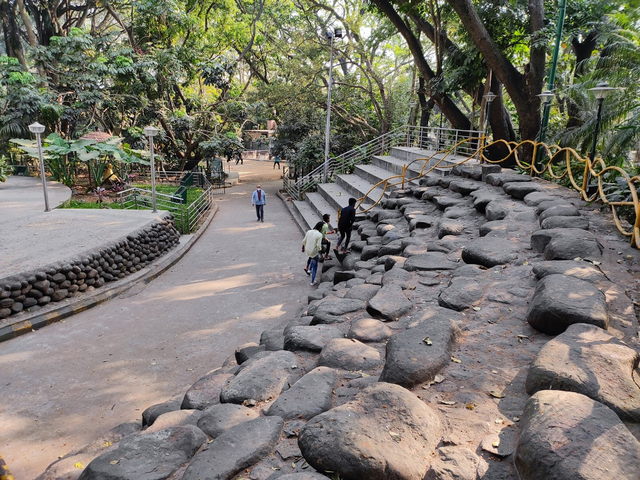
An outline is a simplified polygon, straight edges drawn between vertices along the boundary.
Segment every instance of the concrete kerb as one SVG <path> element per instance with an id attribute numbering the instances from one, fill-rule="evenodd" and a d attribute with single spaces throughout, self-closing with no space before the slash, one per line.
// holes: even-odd
<path id="1" fill-rule="evenodd" d="M 284 203 L 302 234 L 305 235 L 306 233 L 302 225 L 304 223 L 300 216 L 298 212 L 294 207 L 291 201 L 287 199 L 290 197 L 285 196 L 282 191 L 279 190 L 277 195 Z"/>
<path id="2" fill-rule="evenodd" d="M 16 322 L 0 327 L 0 343 L 67 318 L 73 315 L 94 307 L 125 292 L 138 283 L 147 284 L 156 278 L 179 261 L 193 246 L 208 227 L 212 221 L 219 208 L 215 201 L 214 205 L 206 219 L 196 233 L 190 236 L 188 240 L 148 267 L 123 279 L 113 282 L 111 286 L 95 290 L 77 299 L 72 299 L 59 306 L 45 312 L 37 312 L 16 318 Z"/>

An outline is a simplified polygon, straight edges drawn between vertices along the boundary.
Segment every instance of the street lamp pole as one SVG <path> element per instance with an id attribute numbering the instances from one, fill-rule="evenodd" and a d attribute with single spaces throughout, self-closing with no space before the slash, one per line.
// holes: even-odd
<path id="1" fill-rule="evenodd" d="M 36 135 L 36 139 L 38 148 L 38 152 L 40 167 L 41 176 L 43 185 L 44 198 L 45 204 L 45 212 L 50 212 L 47 188 L 46 181 L 46 176 L 42 150 L 41 139 L 41 134 L 45 131 L 45 127 L 37 122 L 36 122 L 28 126 L 30 131 Z"/>
<path id="2" fill-rule="evenodd" d="M 324 170 L 324 181 L 328 182 L 329 162 L 330 130 L 331 104 L 332 75 L 333 67 L 334 43 L 334 38 L 342 38 L 342 29 L 337 28 L 332 32 L 327 30 L 326 35 L 330 40 L 331 47 L 328 85 L 327 102 L 327 114 L 325 134 Z"/>
<path id="3" fill-rule="evenodd" d="M 609 86 L 608 82 L 604 81 L 599 83 L 593 88 L 589 89 L 594 95 L 597 100 L 597 107 L 596 120 L 594 128 L 592 148 L 589 156 L 592 166 L 595 159 L 597 142 L 601 118 L 603 101 L 614 88 Z M 587 192 L 590 179 L 590 169 L 588 169 L 585 175 L 583 184 L 583 188 Z M 590 190 L 586 194 L 591 195 Z"/>
<path id="4" fill-rule="evenodd" d="M 545 120 L 545 112 L 549 113 L 549 106 L 554 97 L 554 93 L 549 90 L 544 90 L 541 94 L 537 95 L 542 101 L 543 105 L 543 117 L 542 115 L 540 130 L 538 136 L 538 142 L 539 144 L 543 142 L 545 137 L 547 123 Z M 536 149 L 535 162 L 536 170 L 540 165 L 541 161 L 540 159 L 541 155 L 539 145 L 536 145 Z"/>
<path id="5" fill-rule="evenodd" d="M 491 108 L 492 103 L 497 96 L 497 95 L 490 91 L 483 96 L 483 97 L 486 101 L 487 105 L 486 111 L 485 128 L 485 136 L 489 129 L 490 123 L 489 119 Z"/>
<path id="6" fill-rule="evenodd" d="M 157 213 L 156 200 L 155 172 L 154 152 L 154 148 L 153 137 L 156 136 L 159 130 L 151 126 L 146 126 L 143 131 L 145 135 L 149 138 L 150 154 L 151 174 L 152 196 L 152 208 L 154 213 Z"/>

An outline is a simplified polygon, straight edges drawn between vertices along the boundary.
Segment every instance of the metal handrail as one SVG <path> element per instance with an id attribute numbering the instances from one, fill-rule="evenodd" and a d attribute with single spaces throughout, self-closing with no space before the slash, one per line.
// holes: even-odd
<path id="1" fill-rule="evenodd" d="M 283 174 L 283 188 L 289 196 L 295 200 L 300 200 L 306 192 L 315 190 L 318 184 L 324 181 L 333 181 L 337 175 L 352 171 L 356 165 L 369 163 L 372 156 L 382 154 L 394 147 L 414 147 L 424 149 L 432 148 L 439 151 L 454 147 L 453 153 L 467 153 L 464 149 L 460 152 L 458 149 L 462 139 L 475 139 L 479 142 L 485 132 L 473 130 L 460 130 L 431 127 L 424 127 L 402 126 L 338 156 L 330 158 L 328 167 L 329 177 L 324 179 L 324 163 L 299 179 L 293 181 Z"/>

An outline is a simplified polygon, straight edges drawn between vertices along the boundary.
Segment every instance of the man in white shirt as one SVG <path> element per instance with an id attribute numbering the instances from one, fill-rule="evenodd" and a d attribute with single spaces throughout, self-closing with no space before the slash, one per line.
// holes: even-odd
<path id="1" fill-rule="evenodd" d="M 313 229 L 307 232 L 302 242 L 302 252 L 305 252 L 311 260 L 310 264 L 311 274 L 311 281 L 310 285 L 316 285 L 315 277 L 316 277 L 319 255 L 322 248 L 322 228 L 325 222 L 318 222 Z"/>

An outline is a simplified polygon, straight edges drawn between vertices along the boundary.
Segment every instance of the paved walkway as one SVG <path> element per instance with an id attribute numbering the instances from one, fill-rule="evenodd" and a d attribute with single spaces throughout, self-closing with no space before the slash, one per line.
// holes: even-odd
<path id="1" fill-rule="evenodd" d="M 300 250 L 301 235 L 284 204 L 275 195 L 282 182 L 267 162 L 247 162 L 239 167 L 241 184 L 216 197 L 220 210 L 207 230 L 179 263 L 147 286 L 138 285 L 122 296 L 61 322 L 0 344 L 0 385 L 2 396 L 0 407 L 0 451 L 16 479 L 33 479 L 59 457 L 88 443 L 117 424 L 140 420 L 142 411 L 148 406 L 184 393 L 187 387 L 223 362 L 241 343 L 257 342 L 262 331 L 295 316 L 306 303 L 306 296 L 309 291 L 308 278 L 301 270 L 305 259 Z M 258 180 L 268 195 L 264 224 L 257 222 L 249 197 Z"/>

